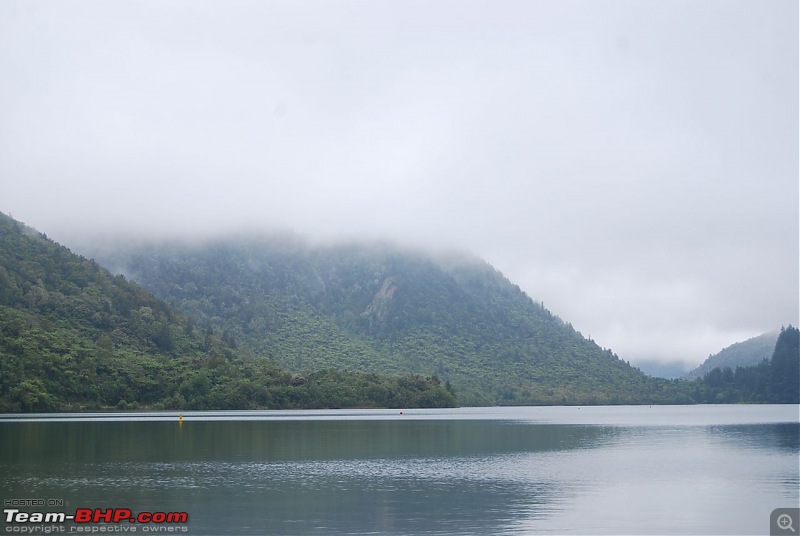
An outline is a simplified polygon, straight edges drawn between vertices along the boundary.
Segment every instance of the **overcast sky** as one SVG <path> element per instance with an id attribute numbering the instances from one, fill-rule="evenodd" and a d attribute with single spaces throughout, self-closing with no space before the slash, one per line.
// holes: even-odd
<path id="1" fill-rule="evenodd" d="M 312 237 L 364 236 L 466 250 L 478 254 L 584 334 L 628 360 L 679 360 L 693 365 L 727 345 L 798 320 L 798 3 L 794 0 L 715 1 L 697 0 L 435 0 L 139 1 L 0 1 L 0 209 L 68 246 L 110 234 L 196 234 L 252 228 L 287 228 Z"/>

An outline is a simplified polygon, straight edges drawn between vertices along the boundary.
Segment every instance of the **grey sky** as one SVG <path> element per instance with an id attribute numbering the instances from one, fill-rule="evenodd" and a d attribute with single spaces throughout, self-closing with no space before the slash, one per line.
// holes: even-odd
<path id="1" fill-rule="evenodd" d="M 251 228 L 286 227 L 313 237 L 366 236 L 468 250 L 480 255 L 581 332 L 628 360 L 671 359 L 695 363 L 726 345 L 798 320 L 798 5 L 796 1 L 617 0 L 383 1 L 2 1 L 0 9 L 0 209 L 68 245 L 113 233 L 196 234 Z"/>

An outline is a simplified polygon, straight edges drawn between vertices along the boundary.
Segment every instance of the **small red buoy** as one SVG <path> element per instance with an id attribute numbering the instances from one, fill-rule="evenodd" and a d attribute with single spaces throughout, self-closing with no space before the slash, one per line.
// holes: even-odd
<path id="1" fill-rule="evenodd" d="M 400 411 L 401 416 L 403 413 L 403 411 Z"/>

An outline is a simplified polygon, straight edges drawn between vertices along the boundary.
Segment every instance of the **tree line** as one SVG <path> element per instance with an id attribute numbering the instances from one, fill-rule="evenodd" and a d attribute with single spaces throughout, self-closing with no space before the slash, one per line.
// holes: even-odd
<path id="1" fill-rule="evenodd" d="M 691 393 L 693 400 L 699 403 L 787 403 L 796 404 L 800 403 L 800 348 L 798 344 L 800 333 L 796 327 L 790 326 L 781 329 L 772 357 L 754 366 L 733 368 L 729 367 L 715 368 L 691 384 Z"/>

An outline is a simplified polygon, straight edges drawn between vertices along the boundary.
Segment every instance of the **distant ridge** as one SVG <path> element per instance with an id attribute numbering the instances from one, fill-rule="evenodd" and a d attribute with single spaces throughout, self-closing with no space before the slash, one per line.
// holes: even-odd
<path id="1" fill-rule="evenodd" d="M 715 368 L 732 368 L 758 365 L 762 361 L 772 356 L 779 333 L 776 331 L 762 334 L 744 341 L 735 343 L 708 357 L 701 365 L 684 375 L 684 379 L 692 379 L 701 378 Z"/>
<path id="2" fill-rule="evenodd" d="M 670 361 L 666 362 L 658 361 L 641 361 L 634 363 L 637 367 L 649 376 L 670 379 L 682 378 L 687 372 L 688 367 L 683 361 Z"/>

